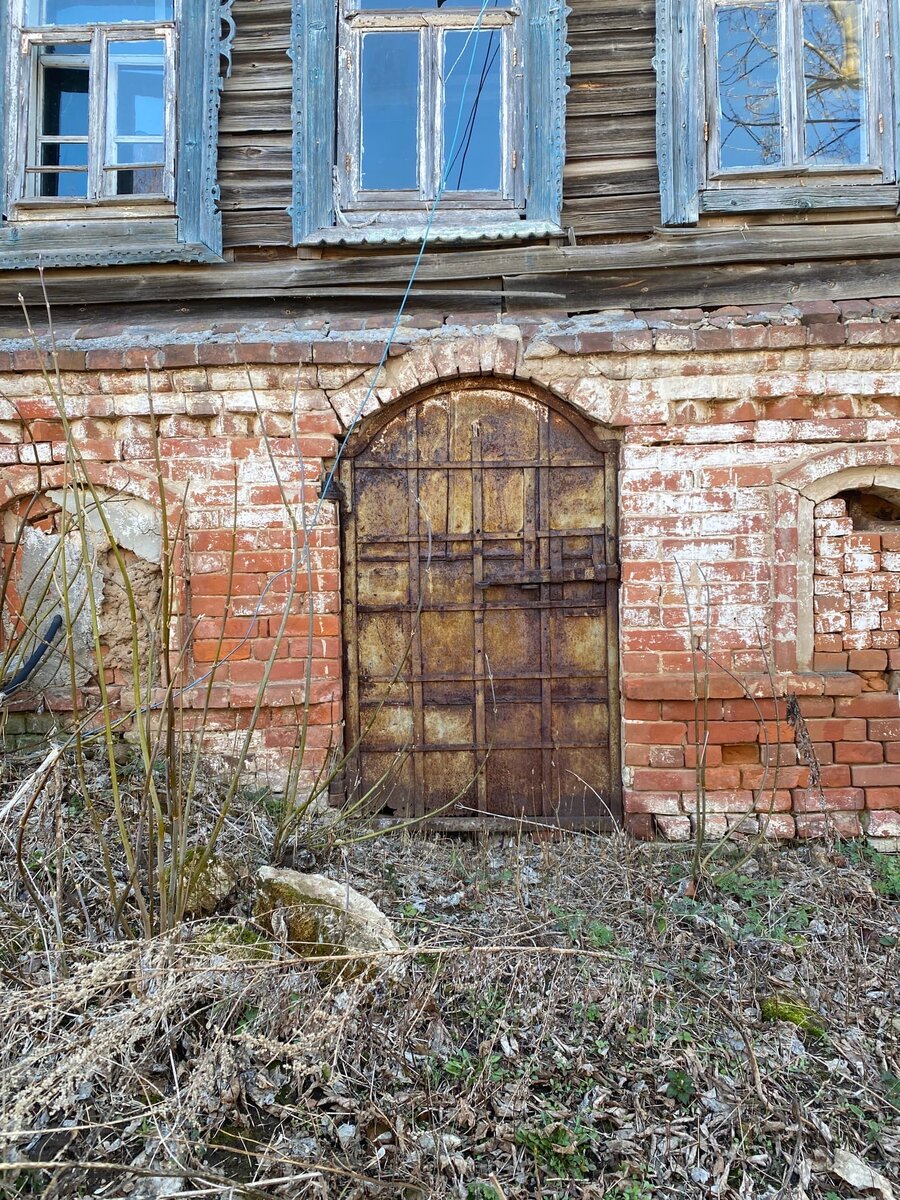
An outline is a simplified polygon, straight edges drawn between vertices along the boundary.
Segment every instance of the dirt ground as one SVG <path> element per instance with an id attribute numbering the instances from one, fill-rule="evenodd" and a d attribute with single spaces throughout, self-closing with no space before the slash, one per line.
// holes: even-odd
<path id="1" fill-rule="evenodd" d="M 839 841 L 784 848 L 733 846 L 712 862 L 712 879 L 691 894 L 689 849 L 585 835 L 443 838 L 394 833 L 297 862 L 347 882 L 381 905 L 407 949 L 349 979 L 336 979 L 281 945 L 259 941 L 250 917 L 250 882 L 267 844 L 266 809 L 250 802 L 227 823 L 220 849 L 240 861 L 245 881 L 217 913 L 156 941 L 113 941 L 90 892 L 100 865 L 91 859 L 90 830 L 70 813 L 63 841 L 49 835 L 28 850 L 34 881 L 52 888 L 54 853 L 67 852 L 73 898 L 65 925 L 37 915 L 15 869 L 9 828 L 2 833 L 3 945 L 0 1024 L 0 1193 L 49 1197 L 364 1197 L 478 1200 L 604 1196 L 611 1200 L 686 1197 L 897 1200 L 900 1195 L 900 861 Z"/>

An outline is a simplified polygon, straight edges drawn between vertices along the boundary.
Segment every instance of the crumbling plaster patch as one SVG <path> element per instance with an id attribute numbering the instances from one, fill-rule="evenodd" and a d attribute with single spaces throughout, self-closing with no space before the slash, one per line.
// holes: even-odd
<path id="1" fill-rule="evenodd" d="M 4 632 L 18 647 L 11 673 L 32 650 L 38 637 L 58 613 L 68 633 L 77 686 L 83 686 L 96 677 L 96 665 L 93 611 L 97 612 L 106 668 L 131 676 L 132 619 L 126 591 L 111 540 L 123 556 L 139 614 L 136 634 L 142 671 L 147 667 L 160 592 L 162 541 L 160 516 L 150 503 L 135 497 L 104 491 L 96 491 L 96 501 L 87 490 L 76 496 L 72 489 L 51 489 L 43 494 L 44 504 L 34 511 L 49 514 L 22 530 L 14 581 L 15 610 L 3 613 Z M 49 653 L 29 681 L 30 691 L 68 683 L 68 653 L 64 636 L 58 637 Z M 4 537 L 9 544 L 15 541 L 20 515 L 10 507 L 4 517 Z"/>

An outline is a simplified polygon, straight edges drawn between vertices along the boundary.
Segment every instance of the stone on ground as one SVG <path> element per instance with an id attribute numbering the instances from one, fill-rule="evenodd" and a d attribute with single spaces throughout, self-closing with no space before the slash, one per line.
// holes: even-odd
<path id="1" fill-rule="evenodd" d="M 360 960 L 334 963 L 334 970 L 325 970 L 332 977 L 347 977 L 358 974 L 376 963 L 378 953 L 398 953 L 402 948 L 388 919 L 369 898 L 344 884 L 318 874 L 305 874 L 291 869 L 265 866 L 258 871 L 258 897 L 254 911 L 255 919 L 265 931 L 282 940 L 296 953 L 306 956 L 327 956 L 360 953 Z"/>

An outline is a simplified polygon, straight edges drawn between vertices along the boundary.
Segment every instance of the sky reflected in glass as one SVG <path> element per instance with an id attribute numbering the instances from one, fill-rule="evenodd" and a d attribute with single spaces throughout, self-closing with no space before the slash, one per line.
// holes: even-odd
<path id="1" fill-rule="evenodd" d="M 174 21 L 174 0 L 29 0 L 27 7 L 27 23 L 31 25 L 50 24 L 59 25 L 100 24 L 116 24 L 129 21 Z"/>
<path id="2" fill-rule="evenodd" d="M 726 170 L 778 165 L 782 162 L 781 115 L 778 88 L 778 26 L 776 5 L 719 8 L 716 14 L 716 41 L 718 62 L 719 126 L 720 167 Z"/>
<path id="3" fill-rule="evenodd" d="M 501 30 L 483 31 L 476 34 L 469 31 L 447 31 L 444 42 L 444 178 L 446 191 L 499 191 L 501 182 L 501 97 L 502 85 Z"/>
<path id="4" fill-rule="evenodd" d="M 412 190 L 418 188 L 418 139 L 419 35 L 415 32 L 376 32 L 363 35 L 361 73 L 361 187 L 365 190 Z"/>
<path id="5" fill-rule="evenodd" d="M 830 0 L 825 2 L 804 3 L 802 8 L 806 115 L 805 150 L 808 161 L 821 165 L 857 165 L 865 162 L 864 127 L 864 92 L 862 86 L 862 70 L 861 5 L 859 0 Z"/>

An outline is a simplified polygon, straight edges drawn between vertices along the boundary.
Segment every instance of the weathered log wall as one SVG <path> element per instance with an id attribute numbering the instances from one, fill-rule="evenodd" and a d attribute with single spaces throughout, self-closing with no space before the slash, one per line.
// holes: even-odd
<path id="1" fill-rule="evenodd" d="M 568 237 L 545 244 L 436 246 L 425 255 L 411 294 L 411 305 L 443 311 L 585 313 L 610 308 L 779 304 L 789 300 L 858 299 L 900 294 L 900 223 L 892 211 L 756 214 L 707 218 L 699 229 L 661 229 L 655 143 L 655 0 L 571 0 L 568 30 L 571 69 L 567 107 L 563 221 Z M 291 244 L 291 21 L 289 0 L 234 0 L 235 33 L 231 73 L 224 85 L 220 120 L 219 169 L 226 262 L 48 270 L 47 281 L 54 306 L 84 304 L 285 301 L 322 311 L 391 311 L 402 296 L 416 256 L 409 248 L 294 248 Z M 18 310 L 20 292 L 32 303 L 41 303 L 42 286 L 36 272 L 0 271 L 0 308 Z"/>

